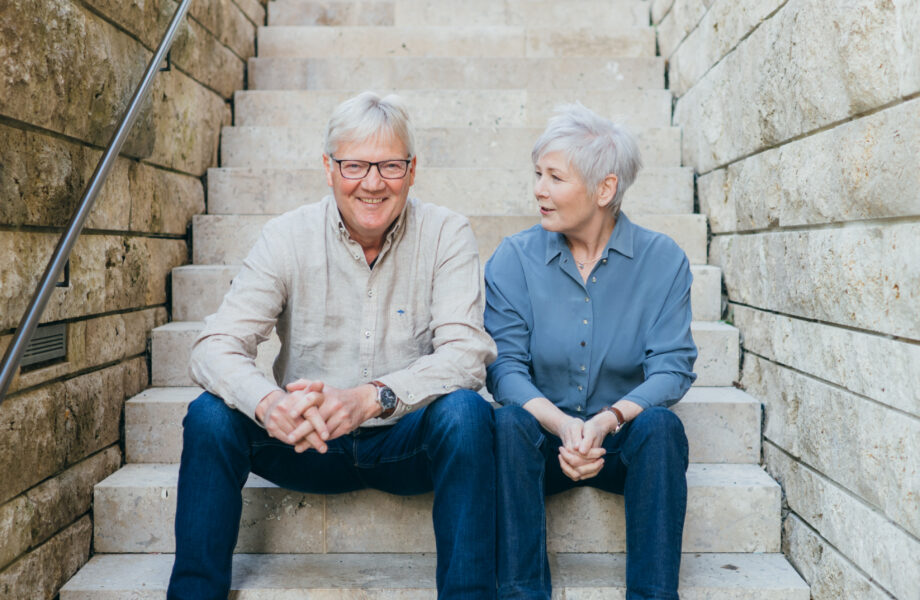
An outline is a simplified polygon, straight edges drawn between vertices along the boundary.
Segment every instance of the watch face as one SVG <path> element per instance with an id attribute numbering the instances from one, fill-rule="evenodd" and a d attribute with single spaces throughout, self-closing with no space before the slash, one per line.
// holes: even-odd
<path id="1" fill-rule="evenodd" d="M 391 388 L 384 386 L 378 389 L 378 398 L 380 403 L 384 410 L 388 410 L 396 406 L 397 401 L 397 397 Z"/>

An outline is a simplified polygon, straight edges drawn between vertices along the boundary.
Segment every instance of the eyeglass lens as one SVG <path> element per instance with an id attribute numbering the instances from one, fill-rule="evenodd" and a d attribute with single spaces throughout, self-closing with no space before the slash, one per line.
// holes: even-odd
<path id="1" fill-rule="evenodd" d="M 404 177 L 408 171 L 409 160 L 392 160 L 373 163 L 365 161 L 353 160 L 340 160 L 338 162 L 342 176 L 349 179 L 361 179 L 368 174 L 372 166 L 376 166 L 381 177 L 385 179 L 398 179 Z"/>

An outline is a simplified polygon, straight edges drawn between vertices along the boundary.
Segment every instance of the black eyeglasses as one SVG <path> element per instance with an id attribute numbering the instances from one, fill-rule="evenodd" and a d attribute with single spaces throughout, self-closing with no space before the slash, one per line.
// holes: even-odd
<path id="1" fill-rule="evenodd" d="M 346 179 L 355 180 L 360 180 L 367 176 L 371 168 L 376 166 L 381 178 L 386 179 L 400 179 L 406 176 L 411 159 L 397 159 L 373 162 L 345 159 L 338 159 L 330 155 L 331 160 L 335 161 L 338 165 L 341 176 Z"/>

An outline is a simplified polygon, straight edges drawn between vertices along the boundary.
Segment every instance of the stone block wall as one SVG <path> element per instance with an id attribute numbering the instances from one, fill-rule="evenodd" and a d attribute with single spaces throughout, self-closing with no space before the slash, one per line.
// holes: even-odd
<path id="1" fill-rule="evenodd" d="M 814 600 L 846 598 L 920 598 L 920 330 L 920 34 L 920 1 L 900 0 L 652 0 L 652 17 L 658 28 L 660 51 L 667 60 L 669 85 L 675 93 L 674 124 L 683 127 L 683 164 L 696 168 L 699 209 L 708 215 L 711 231 L 710 262 L 723 268 L 729 317 L 743 335 L 742 386 L 765 404 L 764 463 L 785 490 L 783 550 L 811 586 Z"/>
<path id="2" fill-rule="evenodd" d="M 257 27 L 265 22 L 265 0 L 194 0 L 170 52 L 169 70 L 158 74 L 149 98 L 71 256 L 69 286 L 56 289 L 41 321 L 67 323 L 67 360 L 21 372 L 0 408 L 0 599 L 52 598 L 91 554 L 93 486 L 123 463 L 123 401 L 146 387 L 150 378 L 146 350 L 150 329 L 167 321 L 167 279 L 171 269 L 189 261 L 188 225 L 193 215 L 204 211 L 206 168 L 216 165 L 220 127 L 230 124 L 232 93 L 244 86 L 247 59 L 254 54 Z M 174 0 L 13 0 L 0 3 L 0 355 L 6 349 L 63 228 L 72 214 L 179 2 Z"/>

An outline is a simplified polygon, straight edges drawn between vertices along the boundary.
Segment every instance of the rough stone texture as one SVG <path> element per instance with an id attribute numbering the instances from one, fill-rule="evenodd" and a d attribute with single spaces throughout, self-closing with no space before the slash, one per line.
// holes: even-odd
<path id="1" fill-rule="evenodd" d="M 396 496 L 373 490 L 325 496 L 307 495 L 278 488 L 253 475 L 243 489 L 243 515 L 237 552 L 349 553 L 354 552 L 433 552 L 435 548 L 431 519 L 432 493 L 416 496 Z M 756 465 L 721 465 L 691 464 L 688 473 L 688 515 L 684 531 L 683 546 L 685 552 L 777 552 L 780 546 L 780 488 Z M 95 487 L 95 550 L 102 552 L 172 552 L 174 547 L 173 528 L 178 465 L 127 465 Z M 551 498 L 547 503 L 548 543 L 550 551 L 575 552 L 621 552 L 625 550 L 624 519 L 622 497 L 590 488 L 579 488 Z"/>
<path id="2" fill-rule="evenodd" d="M 35 550 L 21 558 L 0 574 L 0 597 L 5 600 L 41 598 L 54 598 L 61 587 L 89 558 L 92 530 L 92 526 L 89 516 L 84 517 Z"/>
<path id="3" fill-rule="evenodd" d="M 810 586 L 811 600 L 839 600 L 845 598 L 858 598 L 862 600 L 890 600 L 891 596 L 862 574 L 853 564 L 813 531 L 796 514 L 789 514 L 784 521 L 783 551 L 797 571 L 801 574 Z"/>
<path id="4" fill-rule="evenodd" d="M 534 142 L 542 132 L 542 128 L 423 128 L 416 131 L 416 142 L 420 168 L 436 167 L 531 169 L 530 153 Z M 317 129 L 301 129 L 277 127 L 225 127 L 221 135 L 221 163 L 223 167 L 270 168 L 299 168 L 319 166 L 321 159 L 324 131 Z M 679 167 L 680 129 L 670 127 L 639 130 L 637 134 L 639 150 L 647 167 Z"/>
<path id="5" fill-rule="evenodd" d="M 739 344 L 739 331 L 732 326 L 723 323 L 709 322 L 693 322 L 691 325 L 692 335 L 699 352 L 697 359 L 694 365 L 694 371 L 698 376 L 693 385 L 698 386 L 730 386 L 738 379 L 739 357 L 740 353 Z"/>
<path id="6" fill-rule="evenodd" d="M 268 25 L 275 26 L 394 26 L 395 6 L 391 0 L 378 1 L 344 2 L 334 0 L 330 2 L 271 2 L 268 8 Z"/>
<path id="7" fill-rule="evenodd" d="M 711 262 L 721 267 L 729 297 L 732 301 L 785 313 L 920 340 L 920 268 L 917 261 L 920 223 L 900 223 L 819 230 L 743 235 L 723 235 L 713 239 Z"/>
<path id="8" fill-rule="evenodd" d="M 552 81 L 555 88 L 576 91 L 585 89 L 610 90 L 638 88 L 649 89 L 662 89 L 664 85 L 663 59 L 659 57 L 543 58 L 453 57 L 283 58 L 258 58 L 249 60 L 249 90 L 284 89 L 345 89 L 354 86 L 354 81 L 361 81 L 368 89 L 384 89 L 399 81 L 402 89 L 534 89 L 546 86 L 546 81 Z"/>
<path id="9" fill-rule="evenodd" d="M 254 55 L 257 27 L 241 11 L 238 5 L 228 0 L 193 0 L 189 10 L 189 15 L 206 29 L 216 35 L 218 39 L 235 52 L 239 57 L 246 59 Z"/>
<path id="10" fill-rule="evenodd" d="M 0 52 L 0 114 L 36 125 L 99 145 L 107 144 L 139 81 L 152 54 L 133 39 L 72 2 L 43 2 L 35 3 L 9 2 L 0 7 L 0 38 L 18 41 L 14 44 L 5 44 Z M 123 150 L 133 156 L 148 156 L 153 148 L 156 134 L 150 100 L 148 100 Z"/>
<path id="11" fill-rule="evenodd" d="M 914 535 L 920 537 L 920 420 L 857 396 L 752 355 L 747 354 L 744 365 L 743 382 L 749 392 L 765 403 L 765 437 L 796 459 L 802 461 L 880 510 L 889 519 Z"/>
<path id="12" fill-rule="evenodd" d="M 871 577 L 896 598 L 920 598 L 920 580 L 916 575 L 916 565 L 920 563 L 920 542 L 878 512 L 803 463 L 793 460 L 769 441 L 764 444 L 765 462 L 768 470 L 783 487 L 789 508 L 831 545 Z"/>
<path id="13" fill-rule="evenodd" d="M 670 54 L 668 61 L 669 87 L 677 96 L 681 96 L 697 82 L 714 65 L 731 50 L 769 15 L 788 0 L 709 0 L 710 7 L 697 26 L 682 41 L 676 51 Z"/>
<path id="14" fill-rule="evenodd" d="M 151 89 L 151 96 L 156 100 L 155 121 L 156 136 L 153 149 L 147 161 L 196 176 L 204 175 L 208 167 L 216 165 L 220 127 L 231 123 L 231 111 L 220 96 L 208 90 L 183 73 L 174 70 L 158 74 Z"/>
<path id="15" fill-rule="evenodd" d="M 139 358 L 21 394 L 8 397 L 0 407 L 0 422 L 5 433 L 0 439 L 0 468 L 5 475 L 0 481 L 0 501 L 6 501 L 48 477 L 100 450 L 117 442 L 119 438 L 119 423 L 125 398 L 138 392 L 136 383 L 146 383 L 145 359 Z M 144 377 L 139 381 L 134 369 L 143 368 Z"/>
<path id="16" fill-rule="evenodd" d="M 418 128 L 443 127 L 544 127 L 558 105 L 573 101 L 570 90 L 539 89 L 533 90 L 473 90 L 408 90 L 398 92 L 405 101 L 414 126 Z M 281 126 L 298 128 L 313 127 L 327 120 L 337 105 L 362 91 L 355 89 L 339 90 L 277 91 L 240 91 L 235 96 L 235 126 Z M 578 101 L 599 114 L 641 129 L 670 126 L 671 96 L 667 90 L 634 90 L 579 92 Z"/>
<path id="17" fill-rule="evenodd" d="M 863 333 L 735 305 L 733 309 L 735 325 L 745 334 L 744 343 L 745 350 L 811 375 L 920 418 L 920 396 L 916 393 L 920 386 L 920 346 L 891 339 L 885 336 Z"/>
<path id="18" fill-rule="evenodd" d="M 0 547 L 0 570 L 25 551 L 39 545 L 89 510 L 91 505 L 93 486 L 118 469 L 121 463 L 121 452 L 113 446 L 81 462 L 55 477 L 44 482 L 0 507 L 0 537 L 4 542 Z"/>
<path id="19" fill-rule="evenodd" d="M 821 0 L 792 0 L 750 35 L 677 102 L 673 122 L 684 125 L 684 163 L 696 166 L 701 174 L 734 159 L 920 91 L 920 42 L 912 33 L 920 23 L 920 4 L 855 0 L 842 5 Z"/>
<path id="20" fill-rule="evenodd" d="M 920 153 L 920 99 L 903 103 L 871 115 L 755 155 L 698 178 L 698 187 L 701 211 L 708 214 L 713 233 L 908 216 L 920 214 L 920 171 L 916 167 L 916 158 Z"/>
<path id="21" fill-rule="evenodd" d="M 234 0 L 234 1 L 252 23 L 257 26 L 265 24 L 267 8 L 264 5 L 268 0 Z"/>
<path id="22" fill-rule="evenodd" d="M 674 51 L 682 42 L 690 31 L 695 29 L 700 21 L 716 0 L 676 0 L 667 15 L 662 18 L 657 28 L 659 49 L 661 56 L 670 57 Z"/>
<path id="23" fill-rule="evenodd" d="M 691 301 L 693 320 L 698 321 L 716 321 L 720 319 L 722 310 L 721 281 L 721 269 L 705 265 L 691 265 L 693 280 L 691 291 Z"/>
<path id="24" fill-rule="evenodd" d="M 231 597 L 252 600 L 292 600 L 302 598 L 322 600 L 434 600 L 436 555 L 432 554 L 238 555 L 234 556 Z M 808 588 L 780 554 L 684 554 L 681 561 L 680 595 L 685 600 L 809 600 Z M 164 597 L 173 561 L 172 555 L 97 555 L 62 591 L 61 600 L 119 600 L 128 596 L 133 600 L 159 600 Z M 553 599 L 588 600 L 620 600 L 624 599 L 626 558 L 623 554 L 560 554 L 549 557 L 556 591 Z"/>
<path id="25" fill-rule="evenodd" d="M 259 29 L 259 55 L 266 57 L 290 56 L 343 57 L 380 56 L 435 56 L 456 55 L 485 57 L 624 56 L 655 56 L 655 36 L 651 28 L 638 28 L 622 31 L 605 32 L 591 29 L 573 30 L 558 30 L 554 28 L 529 28 L 497 26 L 442 28 L 436 31 L 419 28 L 379 28 L 355 26 L 351 27 L 268 27 Z"/>
<path id="26" fill-rule="evenodd" d="M 77 242 L 71 257 L 71 286 L 54 290 L 41 321 L 49 322 L 103 312 L 163 304 L 166 298 L 165 285 L 166 276 L 172 268 L 187 261 L 187 248 L 183 240 L 118 236 L 84 235 Z M 18 261 L 0 262 L 0 328 L 12 328 L 18 324 L 60 234 L 0 232 L 0 256 L 18 256 Z"/>
<path id="27" fill-rule="evenodd" d="M 166 322 L 167 318 L 165 308 L 158 308 L 143 310 L 71 322 L 67 328 L 67 354 L 66 361 L 21 373 L 9 388 L 10 393 L 37 386 L 47 381 L 103 365 L 107 363 L 137 356 L 146 352 L 146 341 L 152 329 Z"/>
<path id="28" fill-rule="evenodd" d="M 190 11 L 192 17 L 184 19 L 177 32 L 170 50 L 170 59 L 175 66 L 186 72 L 196 79 L 227 97 L 243 86 L 244 60 L 252 54 L 237 56 L 194 18 L 195 12 L 201 12 L 202 5 L 206 2 L 194 2 Z M 150 2 L 123 2 L 116 0 L 88 0 L 87 4 L 124 28 L 152 52 L 156 49 L 179 3 L 170 0 L 157 0 Z M 230 0 L 211 0 L 210 3 L 222 5 L 224 11 L 229 9 L 240 13 Z M 252 27 L 241 13 L 237 17 Z"/>
<path id="29" fill-rule="evenodd" d="M 125 459 L 127 463 L 178 463 L 181 455 L 182 439 L 182 421 L 187 411 L 187 405 L 204 391 L 196 387 L 170 387 L 168 388 L 149 388 L 125 403 Z"/>
<path id="30" fill-rule="evenodd" d="M 50 227 L 64 227 L 76 209 L 92 174 L 102 156 L 100 151 L 45 135 L 0 125 L 0 195 L 4 200 L 0 205 L 0 223 L 13 226 L 30 225 Z M 116 161 L 86 223 L 86 229 L 125 230 L 162 233 L 184 234 L 191 215 L 204 211 L 204 192 L 201 182 L 194 178 L 166 171 L 132 160 L 121 158 Z"/>

